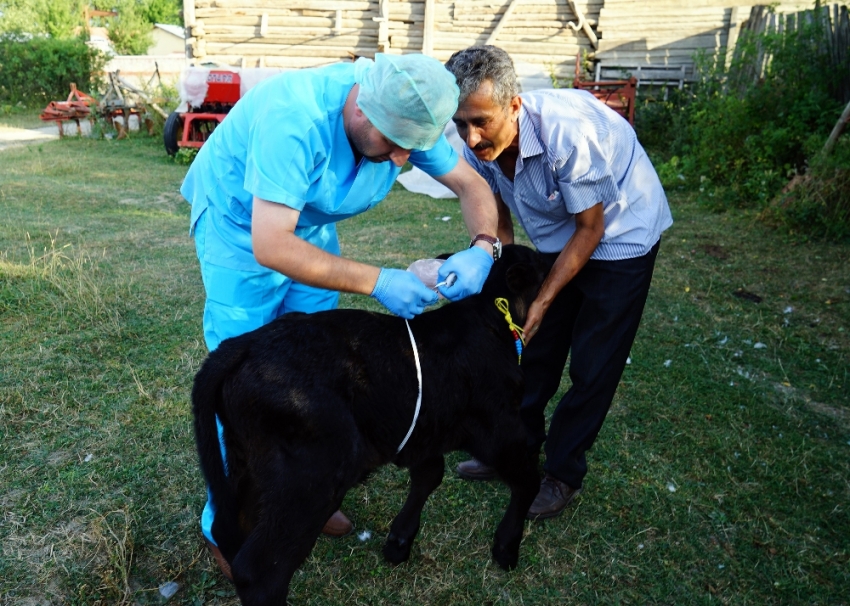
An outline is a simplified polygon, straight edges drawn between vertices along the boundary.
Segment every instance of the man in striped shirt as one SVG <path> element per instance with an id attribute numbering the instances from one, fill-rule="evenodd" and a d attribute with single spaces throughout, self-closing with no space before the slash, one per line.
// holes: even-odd
<path id="1" fill-rule="evenodd" d="M 524 328 L 527 347 L 521 358 L 526 384 L 521 413 L 528 430 L 530 452 L 536 457 L 545 440 L 545 476 L 527 517 L 543 519 L 559 515 L 581 489 L 587 470 L 586 455 L 599 433 L 623 371 L 642 316 L 662 233 L 673 221 L 660 180 L 628 122 L 584 90 L 541 90 L 520 94 L 513 63 L 507 53 L 495 46 L 476 46 L 455 53 L 445 66 L 455 75 L 461 92 L 459 107 L 452 120 L 468 146 L 463 151 L 468 162 L 488 181 L 500 207 L 498 236 L 504 244 L 514 241 L 513 222 L 519 223 L 550 266 L 549 274 L 529 311 Z M 545 428 L 545 407 L 557 390 L 569 353 L 571 386 L 554 411 L 547 434 Z M 494 470 L 474 459 L 458 465 L 458 474 L 468 479 L 491 479 Z"/>

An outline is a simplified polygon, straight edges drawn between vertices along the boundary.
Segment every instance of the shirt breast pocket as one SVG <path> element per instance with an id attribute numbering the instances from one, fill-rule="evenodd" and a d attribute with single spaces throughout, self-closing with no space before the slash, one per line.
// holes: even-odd
<path id="1" fill-rule="evenodd" d="M 548 193 L 540 193 L 536 194 L 540 208 L 548 215 L 554 218 L 564 218 L 569 215 L 562 194 L 558 189 Z"/>

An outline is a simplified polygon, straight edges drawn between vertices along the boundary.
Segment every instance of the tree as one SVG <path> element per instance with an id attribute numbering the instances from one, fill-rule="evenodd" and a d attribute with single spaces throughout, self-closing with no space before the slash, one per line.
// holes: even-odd
<path id="1" fill-rule="evenodd" d="M 80 0 L 42 0 L 41 19 L 44 25 L 45 32 L 55 39 L 66 39 L 79 36 L 84 29 L 82 21 L 83 6 Z"/>
<path id="2" fill-rule="evenodd" d="M 167 24 L 182 25 L 181 13 L 182 3 L 180 0 L 146 0 L 142 10 L 148 22 L 153 24 L 158 23 Z"/>
<path id="3" fill-rule="evenodd" d="M 61 39 L 74 37 L 80 34 L 83 24 L 83 9 L 85 0 L 0 0 L 0 32 L 22 32 L 35 35 L 42 34 L 47 34 L 54 38 Z"/>
<path id="4" fill-rule="evenodd" d="M 146 19 L 135 0 L 116 0 L 112 2 L 114 10 L 118 13 L 118 17 L 111 17 L 107 21 L 108 36 L 118 54 L 136 55 L 145 54 L 153 42 L 151 31 L 151 23 Z"/>

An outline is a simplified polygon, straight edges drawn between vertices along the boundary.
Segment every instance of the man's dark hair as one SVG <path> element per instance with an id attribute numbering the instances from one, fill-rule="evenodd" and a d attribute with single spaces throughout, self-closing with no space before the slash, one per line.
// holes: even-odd
<path id="1" fill-rule="evenodd" d="M 470 47 L 453 54 L 446 64 L 446 68 L 455 75 L 460 92 L 459 103 L 463 103 L 469 95 L 477 91 L 484 81 L 489 80 L 493 87 L 493 101 L 502 107 L 507 107 L 513 97 L 519 94 L 520 90 L 513 63 L 509 55 L 503 49 L 490 45 L 479 45 Z"/>

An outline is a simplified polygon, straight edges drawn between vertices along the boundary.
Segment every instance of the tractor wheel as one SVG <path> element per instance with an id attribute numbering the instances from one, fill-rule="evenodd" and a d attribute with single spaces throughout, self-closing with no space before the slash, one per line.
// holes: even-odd
<path id="1" fill-rule="evenodd" d="M 164 125 L 163 136 L 164 146 L 169 156 L 174 156 L 179 149 L 178 142 L 182 139 L 183 119 L 181 115 L 177 112 L 172 112 L 168 117 Z"/>

